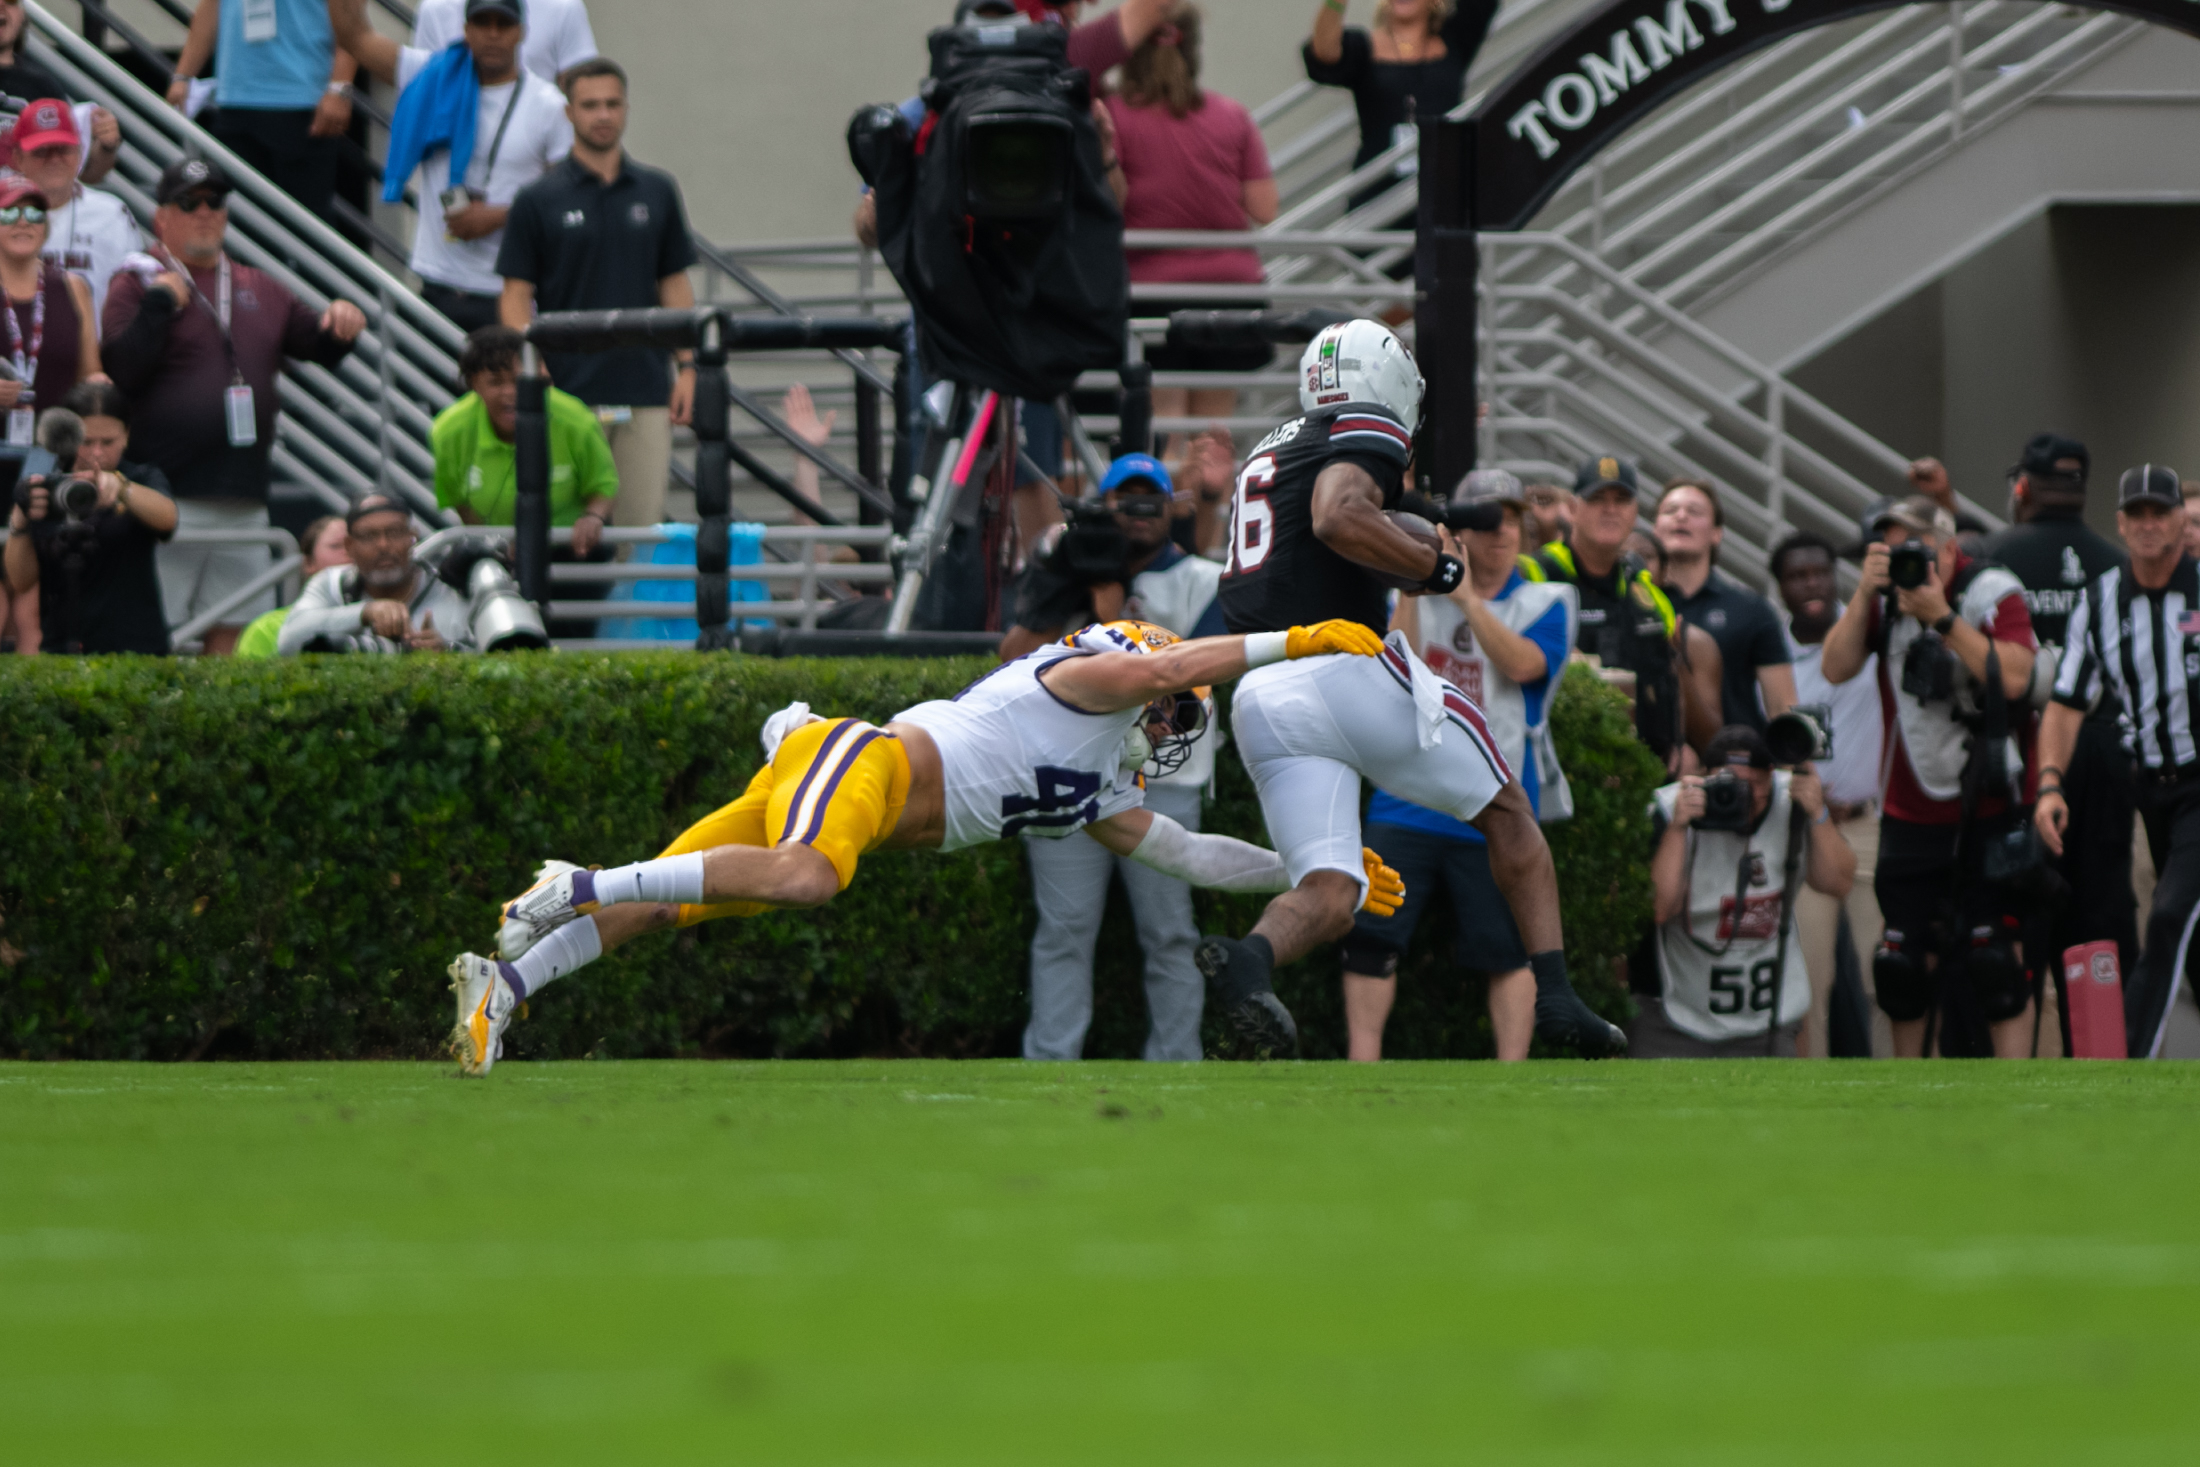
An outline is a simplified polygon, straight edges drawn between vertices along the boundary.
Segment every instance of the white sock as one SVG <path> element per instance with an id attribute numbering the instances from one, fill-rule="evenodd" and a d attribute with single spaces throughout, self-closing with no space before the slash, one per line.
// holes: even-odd
<path id="1" fill-rule="evenodd" d="M 531 996 L 545 985 L 570 974 L 601 956 L 603 949 L 596 921 L 592 916 L 583 916 L 554 930 L 510 966 L 524 986 L 520 996 Z"/>
<path id="2" fill-rule="evenodd" d="M 701 904 L 704 899 L 704 856 L 700 851 L 621 866 L 592 874 L 595 901 L 604 905 L 633 902 Z"/>

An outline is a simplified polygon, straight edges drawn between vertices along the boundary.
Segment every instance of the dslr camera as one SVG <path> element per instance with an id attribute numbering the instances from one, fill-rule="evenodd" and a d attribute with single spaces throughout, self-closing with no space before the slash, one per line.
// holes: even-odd
<path id="1" fill-rule="evenodd" d="M 1912 539 L 1889 549 L 1889 577 L 1892 587 L 1903 590 L 1915 589 L 1923 585 L 1930 577 L 1936 557 L 1935 550 L 1923 541 Z"/>
<path id="2" fill-rule="evenodd" d="M 28 450 L 21 461 L 14 486 L 14 502 L 29 515 L 34 480 L 40 481 L 51 496 L 49 514 L 59 515 L 64 539 L 90 539 L 89 525 L 98 508 L 98 490 L 95 480 L 62 470 L 62 463 L 74 464 L 83 442 L 82 418 L 64 408 L 49 409 L 38 421 L 38 443 Z"/>
<path id="3" fill-rule="evenodd" d="M 1702 787 L 1705 803 L 1704 811 L 1693 823 L 1697 829 L 1746 834 L 1754 823 L 1751 788 L 1747 781 L 1730 769 L 1723 769 L 1704 778 Z"/>

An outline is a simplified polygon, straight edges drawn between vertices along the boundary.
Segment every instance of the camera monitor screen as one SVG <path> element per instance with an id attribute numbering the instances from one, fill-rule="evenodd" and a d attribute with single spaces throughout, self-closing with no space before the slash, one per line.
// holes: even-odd
<path id="1" fill-rule="evenodd" d="M 967 206 L 972 217 L 989 220 L 1043 219 L 1062 212 L 1067 201 L 1072 135 L 1069 128 L 1060 118 L 1009 113 L 975 116 L 969 124 L 965 170 Z"/>

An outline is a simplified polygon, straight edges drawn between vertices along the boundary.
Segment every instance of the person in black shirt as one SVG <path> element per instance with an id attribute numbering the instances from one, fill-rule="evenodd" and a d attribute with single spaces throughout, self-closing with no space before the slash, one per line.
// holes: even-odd
<path id="1" fill-rule="evenodd" d="M 1352 163 L 1355 170 L 1396 145 L 1417 120 L 1438 119 L 1460 102 L 1467 73 L 1498 9 L 1497 0 L 1379 0 L 1373 31 L 1345 27 L 1346 0 L 1322 0 L 1302 54 L 1307 77 L 1316 83 L 1348 88 L 1353 94 L 1361 138 Z M 1354 209 L 1416 172 L 1418 152 L 1397 164 L 1394 176 L 1366 185 L 1352 196 Z"/>
<path id="2" fill-rule="evenodd" d="M 1745 725 L 1763 734 L 1770 719 L 1795 705 L 1795 690 L 1791 658 L 1778 616 L 1768 600 L 1730 580 L 1716 569 L 1717 551 L 1724 538 L 1723 510 L 1714 491 L 1704 481 L 1683 477 L 1668 481 L 1660 497 L 1654 520 L 1657 536 L 1667 551 L 1667 588 L 1678 617 L 1708 632 L 1718 645 L 1722 661 L 1721 726 Z"/>
<path id="3" fill-rule="evenodd" d="M 2133 973 L 2140 956 L 2132 872 L 2132 831 L 2137 795 L 2133 764 L 2121 727 L 2122 703 L 2110 692 L 2086 711 L 2067 767 L 2042 776 L 2060 781 L 2072 812 L 2058 866 L 2072 893 L 2053 920 L 2044 954 L 2059 991 L 2064 976 L 2059 956 L 2073 945 L 2105 940 L 2118 942 L 2123 973 Z M 2057 673 L 2071 613 L 2089 585 L 2126 560 L 2122 549 L 2083 523 L 2091 457 L 2082 441 L 2044 432 L 2028 441 L 2010 475 L 2017 524 L 1985 540 L 1980 555 L 2010 570 L 2021 582 L 2040 650 L 2032 685 L 2034 705 L 2043 705 Z"/>
<path id="4" fill-rule="evenodd" d="M 2113 565 L 2090 582 L 2065 628 L 2066 643 L 2038 740 L 2039 780 L 2033 821 L 2050 850 L 2065 857 L 2076 851 L 2073 835 L 2079 817 L 2093 817 L 2073 776 L 2088 711 L 2111 699 L 2127 711 L 2138 767 L 2136 803 L 2158 874 L 2139 965 L 2123 969 L 2128 1052 L 2134 1056 L 2158 1054 L 2169 1005 L 2181 978 L 2188 979 L 2195 911 L 2200 908 L 2200 719 L 2193 694 L 2200 676 L 2200 564 L 2186 550 L 2179 479 L 2168 466 L 2151 464 L 2126 471 L 2119 484 L 2118 528 L 2129 551 L 2129 565 Z"/>
<path id="5" fill-rule="evenodd" d="M 1381 657 L 1326 659 L 1336 665 L 1304 677 L 1281 662 L 1256 667 L 1236 686 L 1231 728 L 1260 795 L 1265 821 L 1295 887 L 1272 901 L 1249 937 L 1206 937 L 1194 953 L 1221 1013 L 1257 1048 L 1294 1052 L 1296 1027 L 1272 991 L 1271 970 L 1349 932 L 1368 885 L 1360 821 L 1361 781 L 1476 826 L 1488 841 L 1491 873 L 1511 910 L 1536 977 L 1536 1033 L 1595 1055 L 1625 1050 L 1625 1035 L 1585 1006 L 1566 978 L 1555 871 L 1532 805 L 1473 703 L 1408 652 L 1392 647 Z M 1273 636 L 1314 619 L 1350 619 L 1380 636 L 1387 624 L 1387 590 L 1446 595 L 1465 579 L 1464 562 L 1400 528 L 1384 511 L 1400 502 L 1424 386 L 1407 348 L 1381 323 L 1363 319 L 1326 327 L 1309 344 L 1298 365 L 1302 416 L 1279 427 L 1254 449 L 1237 478 L 1228 562 L 1218 592 L 1230 631 Z"/>
<path id="6" fill-rule="evenodd" d="M 23 57 L 23 45 L 29 21 L 21 0 L 0 0 L 0 94 L 26 101 L 44 98 L 78 100 L 73 92 L 49 70 Z M 90 134 L 80 178 L 87 184 L 97 183 L 113 169 L 123 138 L 118 119 L 104 107 L 93 107 Z"/>
<path id="7" fill-rule="evenodd" d="M 177 510 L 160 469 L 122 461 L 127 442 L 126 409 L 120 392 L 107 383 L 83 383 L 64 396 L 61 406 L 84 420 L 84 440 L 71 471 L 98 484 L 97 506 L 87 521 L 71 525 L 52 503 L 45 475 L 25 481 L 30 504 L 13 508 L 6 554 L 7 579 L 17 597 L 38 591 L 39 651 L 54 653 L 169 653 L 170 643 L 154 561 L 155 546 L 168 540 L 176 526 Z"/>
<path id="8" fill-rule="evenodd" d="M 520 192 L 511 203 L 495 269 L 504 282 L 499 311 L 503 324 L 525 331 L 537 311 L 693 307 L 695 297 L 686 272 L 696 259 L 678 186 L 667 173 L 635 163 L 621 146 L 628 115 L 626 74 L 616 63 L 601 57 L 570 67 L 560 78 L 575 136 L 570 156 Z M 691 351 L 680 351 L 677 376 L 668 376 L 665 353 L 643 347 L 588 353 L 547 353 L 547 367 L 557 385 L 597 410 L 611 445 L 621 487 L 613 522 L 620 527 L 652 526 L 664 517 L 673 427 L 690 421 L 695 380 Z"/>

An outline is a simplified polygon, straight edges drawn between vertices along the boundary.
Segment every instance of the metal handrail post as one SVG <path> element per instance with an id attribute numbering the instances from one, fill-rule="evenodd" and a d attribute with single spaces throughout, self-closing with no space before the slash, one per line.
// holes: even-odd
<path id="1" fill-rule="evenodd" d="M 728 439 L 730 410 L 723 322 L 715 311 L 701 323 L 695 351 L 696 382 L 692 421 L 695 438 L 696 507 L 700 522 L 696 539 L 697 650 L 732 649 L 736 644 L 728 613 L 729 593 L 731 466 Z"/>

